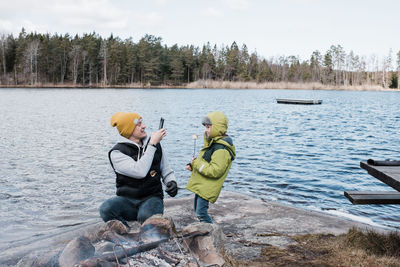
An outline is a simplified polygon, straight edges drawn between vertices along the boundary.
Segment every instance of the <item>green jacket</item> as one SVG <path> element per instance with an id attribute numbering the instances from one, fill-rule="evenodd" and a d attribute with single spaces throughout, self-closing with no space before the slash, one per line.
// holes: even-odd
<path id="1" fill-rule="evenodd" d="M 226 135 L 228 120 L 226 116 L 221 112 L 212 112 L 207 115 L 211 122 L 212 126 L 209 138 L 204 135 L 204 145 L 200 152 L 198 157 L 192 162 L 192 174 L 186 188 L 209 202 L 214 203 L 217 199 L 219 195 L 226 177 L 233 161 L 236 156 L 235 147 L 230 137 Z"/>

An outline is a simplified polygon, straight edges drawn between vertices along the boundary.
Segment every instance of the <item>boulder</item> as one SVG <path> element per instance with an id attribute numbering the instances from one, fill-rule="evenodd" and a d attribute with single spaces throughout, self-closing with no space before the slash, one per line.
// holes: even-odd
<path id="1" fill-rule="evenodd" d="M 171 237 L 176 231 L 175 226 L 173 220 L 169 217 L 157 214 L 151 217 L 144 222 L 140 228 L 139 235 L 139 239 L 141 242 L 148 243 L 161 240 L 162 239 L 166 239 Z"/>
<path id="2" fill-rule="evenodd" d="M 94 255 L 95 249 L 94 247 L 88 238 L 84 236 L 79 236 L 69 242 L 62 252 L 59 258 L 59 263 L 60 267 L 69 267 L 73 266 L 83 260 L 91 257 Z"/>
<path id="3" fill-rule="evenodd" d="M 25 256 L 17 263 L 16 267 L 24 267 L 28 266 L 33 267 L 58 267 L 58 258 L 61 252 L 60 250 L 53 250 L 49 251 L 33 252 Z"/>
<path id="4" fill-rule="evenodd" d="M 127 234 L 129 230 L 123 223 L 117 220 L 110 220 L 103 225 L 99 227 L 97 231 L 95 231 L 92 233 L 87 235 L 91 242 L 97 242 L 103 239 L 105 234 L 106 236 L 108 232 L 113 232 L 122 235 Z"/>
<path id="5" fill-rule="evenodd" d="M 204 223 L 196 223 L 190 225 L 186 227 L 182 230 L 182 235 L 185 236 L 189 235 L 195 232 L 208 232 L 208 234 L 203 236 L 197 236 L 185 239 L 185 242 L 183 242 L 184 247 L 197 257 L 199 260 L 207 265 L 223 266 L 225 262 L 221 254 L 224 248 L 224 235 L 221 229 L 218 225 L 214 224 Z"/>

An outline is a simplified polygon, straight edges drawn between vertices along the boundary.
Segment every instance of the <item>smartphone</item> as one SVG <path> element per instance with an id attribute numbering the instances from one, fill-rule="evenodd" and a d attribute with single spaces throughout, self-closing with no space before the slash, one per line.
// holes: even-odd
<path id="1" fill-rule="evenodd" d="M 159 129 L 162 129 L 164 126 L 164 118 L 161 117 L 160 120 Z"/>

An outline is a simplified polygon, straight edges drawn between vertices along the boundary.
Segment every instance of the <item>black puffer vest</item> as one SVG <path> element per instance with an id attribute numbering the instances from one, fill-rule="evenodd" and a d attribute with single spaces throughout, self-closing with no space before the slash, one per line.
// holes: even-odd
<path id="1" fill-rule="evenodd" d="M 129 197 L 131 198 L 140 199 L 145 198 L 151 196 L 158 196 L 163 198 L 163 194 L 161 180 L 161 172 L 160 163 L 161 165 L 162 151 L 160 143 L 156 145 L 157 151 L 156 149 L 151 167 L 145 178 L 141 179 L 137 179 L 115 172 L 112 161 L 110 156 L 112 151 L 117 150 L 137 161 L 139 154 L 139 159 L 143 152 L 140 147 L 140 152 L 136 145 L 128 143 L 117 143 L 109 152 L 109 159 L 112 166 L 116 175 L 116 185 L 117 189 L 116 194 L 119 196 Z"/>

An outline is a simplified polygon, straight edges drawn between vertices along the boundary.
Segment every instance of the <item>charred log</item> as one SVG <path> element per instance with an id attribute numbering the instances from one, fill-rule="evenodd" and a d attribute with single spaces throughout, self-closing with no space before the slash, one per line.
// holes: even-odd
<path id="1" fill-rule="evenodd" d="M 115 251 L 115 253 L 106 253 L 99 257 L 92 257 L 82 261 L 75 265 L 75 267 L 94 267 L 99 266 L 101 262 L 110 262 L 119 260 L 125 258 L 129 257 L 138 253 L 144 252 L 158 247 L 162 243 L 166 242 L 170 240 L 170 238 L 162 238 L 160 240 L 144 244 L 141 244 L 135 247 L 130 248 L 126 248 L 122 250 Z M 198 231 L 190 233 L 177 237 L 179 239 L 194 238 L 194 237 L 207 235 L 210 232 L 206 231 Z"/>

